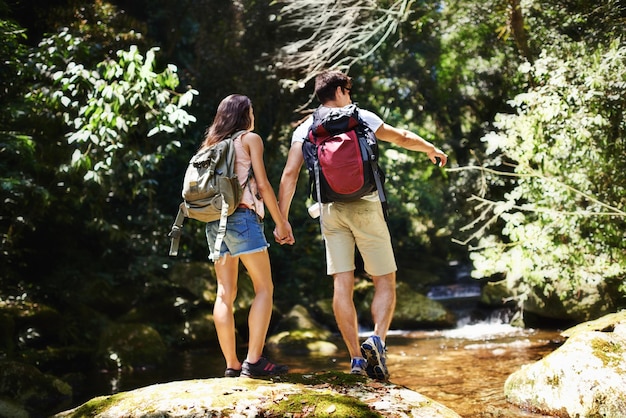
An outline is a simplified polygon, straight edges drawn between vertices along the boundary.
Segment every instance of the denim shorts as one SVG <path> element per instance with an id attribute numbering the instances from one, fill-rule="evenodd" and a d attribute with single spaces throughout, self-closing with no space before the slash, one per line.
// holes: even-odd
<path id="1" fill-rule="evenodd" d="M 220 256 L 227 254 L 235 256 L 262 251 L 270 246 L 264 234 L 263 221 L 253 210 L 245 208 L 238 208 L 227 219 L 226 233 L 220 248 Z M 210 254 L 214 250 L 217 233 L 219 225 L 219 220 L 206 223 L 206 234 Z"/>

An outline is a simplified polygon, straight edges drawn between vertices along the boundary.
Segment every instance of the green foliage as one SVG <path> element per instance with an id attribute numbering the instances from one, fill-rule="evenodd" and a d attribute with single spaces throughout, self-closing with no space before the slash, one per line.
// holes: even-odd
<path id="1" fill-rule="evenodd" d="M 60 171 L 76 171 L 83 175 L 85 181 L 94 181 L 118 197 L 130 198 L 151 193 L 151 184 L 144 179 L 172 149 L 180 144 L 176 141 L 146 145 L 145 139 L 161 132 L 172 133 L 182 129 L 196 119 L 182 108 L 189 106 L 196 91 L 191 89 L 181 95 L 175 91 L 179 84 L 175 66 L 170 65 L 160 73 L 155 72 L 155 54 L 158 48 L 151 48 L 144 58 L 134 45 L 127 51 L 117 51 L 118 60 L 107 59 L 91 69 L 77 61 L 59 62 L 61 52 L 79 50 L 82 40 L 64 31 L 41 42 L 39 50 L 31 58 L 40 74 L 45 77 L 44 82 L 28 96 L 37 105 L 60 112 L 68 131 L 66 135 L 68 144 L 74 148 L 70 161 L 60 167 Z M 119 190 L 121 176 L 125 179 L 123 186 L 130 188 L 130 193 L 125 196 Z"/>
<path id="2" fill-rule="evenodd" d="M 483 219 L 491 212 L 491 221 L 501 219 L 503 240 L 491 235 L 481 238 L 472 256 L 475 267 L 474 275 L 478 278 L 500 273 L 506 274 L 510 289 L 518 289 L 523 294 L 538 285 L 548 295 L 554 291 L 555 283 L 565 284 L 569 290 L 558 295 L 563 299 L 575 294 L 583 283 L 599 284 L 608 279 L 624 278 L 626 274 L 626 246 L 624 238 L 626 227 L 626 213 L 622 210 L 626 205 L 626 175 L 623 158 L 626 153 L 626 117 L 626 46 L 616 41 L 609 48 L 588 49 L 583 44 L 564 41 L 549 52 L 545 51 L 533 65 L 527 64 L 521 68 L 533 81 L 534 87 L 514 98 L 510 103 L 516 113 L 498 115 L 495 121 L 496 131 L 485 136 L 486 152 L 493 155 L 489 163 L 510 179 L 512 188 L 500 201 L 479 198 Z"/>
<path id="3" fill-rule="evenodd" d="M 141 286 L 154 275 L 163 275 L 160 258 L 151 258 L 151 254 L 163 239 L 155 232 L 153 223 L 168 223 L 152 202 L 158 190 L 158 170 L 165 158 L 180 146 L 173 134 L 182 131 L 196 119 L 185 110 L 197 93 L 193 88 L 180 93 L 176 66 L 167 65 L 160 72 L 156 54 L 159 48 L 152 48 L 144 55 L 134 46 L 115 52 L 116 60 L 104 54 L 97 56 L 97 48 L 63 28 L 59 33 L 47 37 L 28 55 L 25 73 L 32 79 L 30 93 L 13 101 L 16 112 L 10 123 L 19 133 L 3 134 L 3 151 L 10 156 L 8 178 L 2 180 L 3 192 L 8 194 L 3 229 L 4 266 L 11 274 L 13 286 L 44 294 L 65 293 L 67 285 L 100 269 L 100 276 L 114 285 L 120 282 L 120 268 L 126 281 Z M 43 277 L 40 283 L 23 277 Z M 32 256 L 46 263 L 29 263 Z"/>
<path id="4" fill-rule="evenodd" d="M 276 58 L 320 29 L 295 23 L 281 9 L 292 2 L 162 0 L 100 1 L 64 0 L 51 4 L 39 0 L 13 14 L 26 30 L 11 21 L 2 20 L 0 131 L 2 266 L 0 294 L 27 294 L 54 301 L 77 299 L 91 283 L 107 314 L 120 314 L 147 293 L 167 286 L 167 233 L 179 202 L 181 175 L 222 97 L 238 91 L 253 99 L 258 131 L 265 140 L 265 159 L 271 183 L 277 188 L 293 127 L 304 115 L 303 107 L 313 107 L 310 82 L 293 92 L 282 89 L 281 79 L 306 80 L 312 76 L 286 67 Z M 346 27 L 338 27 L 315 2 L 298 2 L 321 16 L 296 13 L 309 21 L 333 25 L 320 47 L 332 62 L 350 63 L 349 73 L 355 80 L 354 99 L 363 107 L 377 112 L 390 124 L 415 131 L 450 154 L 449 169 L 437 169 L 424 156 L 383 144 L 382 152 L 391 209 L 390 228 L 401 269 L 415 263 L 434 270 L 424 259 L 464 259 L 467 248 L 451 243 L 449 238 L 470 215 L 472 192 L 483 198 L 484 219 L 497 227 L 474 255 L 479 276 L 506 272 L 515 287 L 565 278 L 573 289 L 577 280 L 607 278 L 623 288 L 624 218 L 615 211 L 624 209 L 623 50 L 607 43 L 623 35 L 623 6 L 614 0 L 522 2 L 525 33 L 516 32 L 511 26 L 511 2 L 462 0 L 451 2 L 378 1 L 374 11 L 353 0 L 338 3 L 362 8 L 353 16 L 336 9 Z M 331 296 L 332 284 L 326 277 L 319 225 L 306 214 L 307 180 L 303 171 L 290 215 L 297 242 L 294 247 L 270 246 L 277 307 L 285 310 L 295 297 L 307 305 Z M 207 258 L 203 224 L 189 222 L 185 228 L 179 261 Z M 481 164 L 487 146 L 489 163 L 512 176 L 476 170 L 454 171 L 454 166 Z M 520 52 L 517 39 L 528 35 L 530 54 Z M 498 134 L 484 136 L 497 115 Z M 598 50 L 586 50 L 573 41 L 601 45 Z M 336 35 L 346 36 L 344 44 L 331 44 Z M 271 240 L 273 223 L 268 220 L 265 234 Z M 312 48 L 311 60 L 321 58 Z"/>

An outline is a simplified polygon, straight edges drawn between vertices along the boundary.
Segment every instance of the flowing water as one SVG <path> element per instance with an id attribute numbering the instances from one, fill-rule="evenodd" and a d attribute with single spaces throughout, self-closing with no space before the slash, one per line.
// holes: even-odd
<path id="1" fill-rule="evenodd" d="M 405 386 L 433 399 L 455 411 L 464 418 L 501 417 L 511 418 L 524 417 L 538 418 L 543 416 L 519 409 L 505 401 L 503 393 L 503 385 L 508 376 L 525 364 L 534 362 L 548 354 L 561 344 L 563 340 L 558 331 L 519 329 L 505 324 L 485 322 L 471 325 L 463 325 L 451 330 L 429 331 L 391 332 L 387 339 L 388 353 L 388 364 L 392 383 Z M 176 380 L 217 377 L 223 376 L 224 363 L 218 346 L 205 350 L 181 353 L 172 357 L 164 367 L 127 373 L 99 374 L 92 376 L 91 393 L 84 393 L 86 398 L 128 390 L 152 384 Z M 332 356 L 292 356 L 284 353 L 271 355 L 272 360 L 289 365 L 291 373 L 311 373 L 332 370 L 349 371 L 349 363 L 343 342 L 338 337 L 335 341 L 340 350 Z"/>

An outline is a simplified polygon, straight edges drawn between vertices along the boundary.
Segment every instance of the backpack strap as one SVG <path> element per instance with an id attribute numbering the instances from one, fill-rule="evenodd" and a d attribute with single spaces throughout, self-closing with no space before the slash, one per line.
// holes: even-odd
<path id="1" fill-rule="evenodd" d="M 225 236 L 229 206 L 222 195 L 222 204 L 217 234 L 214 248 L 210 250 L 209 259 L 215 263 L 218 261 L 221 256 L 220 251 L 223 240 Z M 248 131 L 246 130 L 242 130 L 234 133 L 227 139 L 233 142 L 232 146 L 228 147 L 227 163 L 233 162 L 233 167 L 227 167 L 234 172 L 234 164 L 236 164 L 234 140 Z M 246 181 L 247 183 L 250 177 L 250 173 Z"/>
<path id="2" fill-rule="evenodd" d="M 168 235 L 171 239 L 169 254 L 171 256 L 177 256 L 178 252 L 179 244 L 182 233 L 182 228 L 185 216 L 184 209 L 184 202 L 179 205 L 178 212 L 171 230 Z"/>
<path id="3" fill-rule="evenodd" d="M 380 174 L 378 170 L 378 164 L 374 160 L 370 162 L 374 176 L 377 187 L 378 192 L 382 207 L 385 221 L 388 222 L 388 203 L 386 199 L 386 196 L 384 192 L 384 186 L 380 177 Z"/>
<path id="4" fill-rule="evenodd" d="M 315 180 L 317 196 L 317 201 L 319 205 L 320 211 L 319 220 L 320 226 L 320 230 L 322 237 L 322 241 L 325 241 L 322 224 L 323 206 L 321 196 L 320 172 L 319 162 L 316 157 L 314 168 Z M 323 242 L 321 246 L 324 246 Z"/>
<path id="5" fill-rule="evenodd" d="M 220 251 L 223 240 L 225 236 L 227 221 L 227 217 L 229 206 L 224 199 L 223 204 L 221 209 L 221 213 L 214 249 L 210 253 L 209 257 L 214 263 L 218 261 L 221 256 Z"/>
<path id="6" fill-rule="evenodd" d="M 379 166 L 377 161 L 371 151 L 369 144 L 365 144 L 368 149 L 368 153 L 373 156 L 372 157 L 369 162 L 371 170 L 373 174 L 377 188 L 379 199 L 381 203 L 383 211 L 385 221 L 388 222 L 388 204 L 384 190 L 384 186 L 381 179 L 380 175 Z"/>

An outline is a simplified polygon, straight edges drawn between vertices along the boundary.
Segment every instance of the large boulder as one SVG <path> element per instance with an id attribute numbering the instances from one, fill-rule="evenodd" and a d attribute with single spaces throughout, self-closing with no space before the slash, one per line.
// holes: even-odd
<path id="1" fill-rule="evenodd" d="M 54 418 L 102 417 L 152 417 L 245 416 L 279 417 L 292 416 L 383 417 L 461 418 L 458 414 L 428 398 L 406 388 L 389 383 L 374 382 L 364 377 L 340 373 L 324 373 L 312 375 L 289 375 L 269 380 L 242 378 L 223 378 L 183 381 L 154 385 L 128 392 L 95 398 L 74 409 L 57 414 Z"/>
<path id="2" fill-rule="evenodd" d="M 560 295 L 567 294 L 568 289 L 559 287 L 563 285 L 556 282 L 554 291 L 546 294 L 542 288 L 532 288 L 522 306 L 524 314 L 521 325 L 529 327 L 552 325 L 561 326 L 596 319 L 611 312 L 615 309 L 611 293 L 604 284 L 599 285 L 591 284 L 582 285 L 572 297 L 561 298 Z M 515 291 L 508 288 L 505 280 L 488 283 L 482 288 L 481 303 L 490 306 L 503 306 L 518 295 Z"/>
<path id="3" fill-rule="evenodd" d="M 567 417 L 590 417 L 621 418 L 626 417 L 626 310 L 586 323 L 582 324 L 563 333 L 568 339 L 562 346 L 538 362 L 525 366 L 507 378 L 504 388 L 505 396 L 508 401 L 523 408 L 552 416 Z"/>

